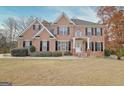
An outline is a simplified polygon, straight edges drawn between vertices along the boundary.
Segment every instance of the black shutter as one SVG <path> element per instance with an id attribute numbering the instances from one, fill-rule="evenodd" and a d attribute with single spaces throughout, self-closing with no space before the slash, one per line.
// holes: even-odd
<path id="1" fill-rule="evenodd" d="M 102 28 L 101 27 L 101 37 L 103 33 Z"/>
<path id="2" fill-rule="evenodd" d="M 41 30 L 41 25 L 39 25 L 39 30 Z"/>
<path id="3" fill-rule="evenodd" d="M 103 42 L 101 42 L 101 51 L 103 51 Z"/>
<path id="4" fill-rule="evenodd" d="M 30 41 L 30 46 L 32 46 L 32 41 Z"/>
<path id="5" fill-rule="evenodd" d="M 68 29 L 68 36 L 70 33 L 70 28 L 68 26 L 67 31 Z"/>
<path id="6" fill-rule="evenodd" d="M 97 28 L 95 28 L 95 36 L 97 36 Z"/>
<path id="7" fill-rule="evenodd" d="M 55 46 L 56 50 L 55 48 L 56 52 L 58 50 L 57 46 L 58 48 L 57 44 L 58 46 L 58 41 L 56 41 Z"/>
<path id="8" fill-rule="evenodd" d="M 87 51 L 87 42 L 85 42 L 85 51 Z"/>
<path id="9" fill-rule="evenodd" d="M 71 41 L 69 41 L 69 52 L 71 49 Z"/>
<path id="10" fill-rule="evenodd" d="M 94 51 L 94 42 L 92 42 L 92 51 Z"/>
<path id="11" fill-rule="evenodd" d="M 47 51 L 49 51 L 49 41 L 47 41 Z"/>
<path id="12" fill-rule="evenodd" d="M 59 35 L 59 27 L 57 27 L 57 35 Z"/>
<path id="13" fill-rule="evenodd" d="M 42 41 L 40 41 L 40 51 L 42 51 Z"/>
<path id="14" fill-rule="evenodd" d="M 92 35 L 94 35 L 94 28 L 92 28 Z"/>
<path id="15" fill-rule="evenodd" d="M 85 34 L 87 37 L 87 28 L 85 28 Z"/>
<path id="16" fill-rule="evenodd" d="M 33 25 L 33 30 L 35 30 L 35 25 Z"/>
<path id="17" fill-rule="evenodd" d="M 95 42 L 95 51 L 97 51 L 97 42 Z"/>
<path id="18" fill-rule="evenodd" d="M 23 41 L 23 47 L 25 47 L 25 41 Z"/>

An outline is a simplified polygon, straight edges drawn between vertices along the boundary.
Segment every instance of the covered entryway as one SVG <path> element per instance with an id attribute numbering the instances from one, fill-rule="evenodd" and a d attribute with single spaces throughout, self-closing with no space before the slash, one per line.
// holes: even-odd
<path id="1" fill-rule="evenodd" d="M 86 54 L 88 49 L 89 49 L 89 38 L 87 37 L 74 37 L 73 40 L 73 54 Z"/>

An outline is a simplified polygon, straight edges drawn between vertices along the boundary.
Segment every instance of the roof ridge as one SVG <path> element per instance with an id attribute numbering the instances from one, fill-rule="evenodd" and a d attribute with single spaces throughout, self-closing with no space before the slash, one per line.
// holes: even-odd
<path id="1" fill-rule="evenodd" d="M 77 18 L 75 19 L 72 18 L 71 20 L 77 20 L 89 22 L 96 23 L 96 22 L 86 20 Z"/>

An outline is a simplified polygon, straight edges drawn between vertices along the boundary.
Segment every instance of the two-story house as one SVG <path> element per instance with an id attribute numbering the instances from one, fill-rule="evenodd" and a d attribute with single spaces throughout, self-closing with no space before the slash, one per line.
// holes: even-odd
<path id="1" fill-rule="evenodd" d="M 28 47 L 32 45 L 36 47 L 36 51 L 69 51 L 74 55 L 81 53 L 83 56 L 91 55 L 89 56 L 103 56 L 104 46 L 105 46 L 104 39 L 104 29 L 103 31 L 104 26 L 96 23 L 91 22 L 78 19 L 70 19 L 66 14 L 62 13 L 57 19 L 56 21 L 48 25 L 46 25 L 41 21 L 37 19 L 34 20 L 25 30 L 19 37 L 18 40 L 18 47 L 20 48 L 24 47 Z"/>

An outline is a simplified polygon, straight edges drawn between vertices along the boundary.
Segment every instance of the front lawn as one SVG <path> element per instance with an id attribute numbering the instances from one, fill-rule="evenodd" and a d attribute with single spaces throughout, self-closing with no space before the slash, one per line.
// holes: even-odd
<path id="1" fill-rule="evenodd" d="M 37 59 L 32 60 L 26 59 L 0 59 L 0 82 L 10 82 L 14 85 L 124 85 L 124 62 L 116 60 L 104 58 L 83 58 L 85 59 L 75 60 L 49 60 Z"/>

